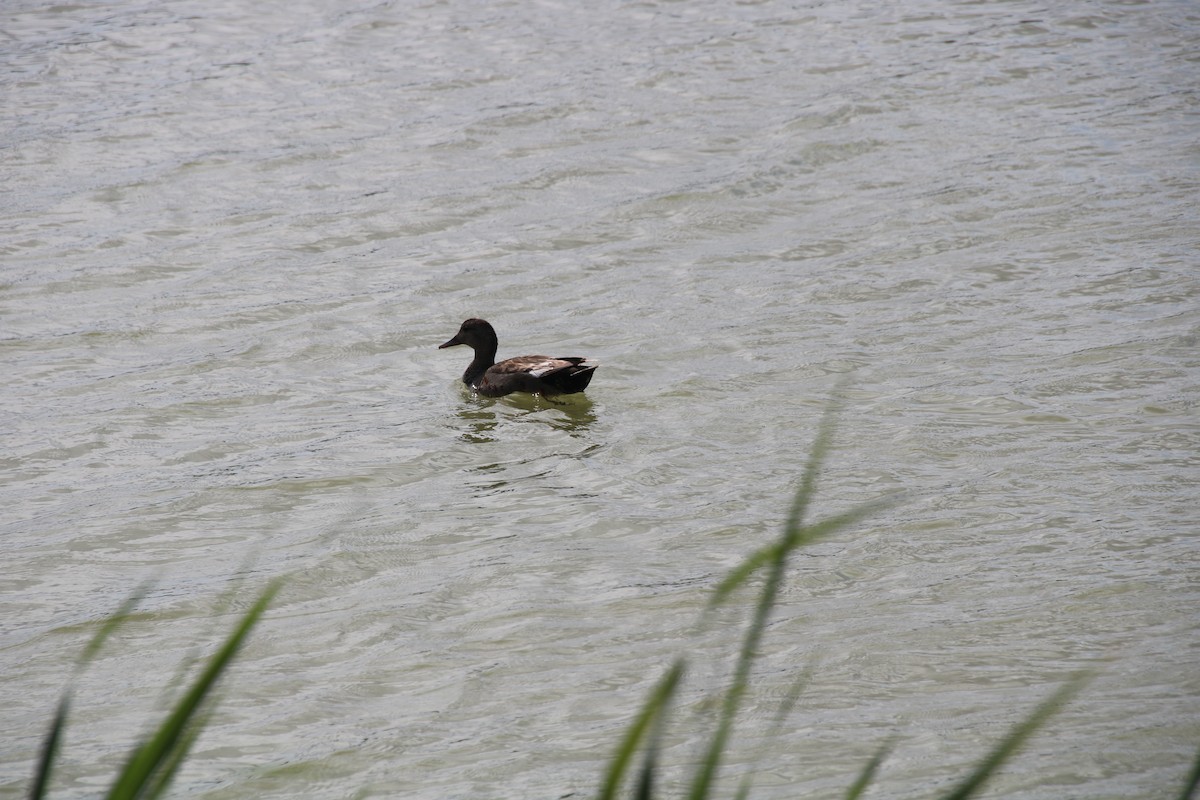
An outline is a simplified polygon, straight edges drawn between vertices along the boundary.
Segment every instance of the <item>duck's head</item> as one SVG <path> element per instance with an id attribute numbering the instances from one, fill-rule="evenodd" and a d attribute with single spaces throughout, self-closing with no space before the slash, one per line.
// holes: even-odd
<path id="1" fill-rule="evenodd" d="M 471 318 L 463 322 L 455 336 L 439 346 L 439 349 L 465 344 L 476 350 L 494 349 L 497 341 L 497 336 L 492 326 L 487 321 L 476 318 Z"/>

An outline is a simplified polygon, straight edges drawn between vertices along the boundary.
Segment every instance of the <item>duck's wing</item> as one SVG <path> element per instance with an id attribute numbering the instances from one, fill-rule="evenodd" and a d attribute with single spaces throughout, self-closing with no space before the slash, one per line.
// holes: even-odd
<path id="1" fill-rule="evenodd" d="M 493 365 L 472 386 L 484 396 L 501 396 L 514 392 L 524 392 L 540 394 L 546 397 L 553 395 L 576 393 L 586 388 L 597 365 L 576 357 L 557 358 L 538 355 L 511 358 Z"/>
<path id="2" fill-rule="evenodd" d="M 488 371 L 498 375 L 504 375 L 525 374 L 540 378 L 560 370 L 578 365 L 586 360 L 582 358 L 558 358 L 539 355 L 528 355 L 511 358 L 500 362 L 492 366 Z"/>

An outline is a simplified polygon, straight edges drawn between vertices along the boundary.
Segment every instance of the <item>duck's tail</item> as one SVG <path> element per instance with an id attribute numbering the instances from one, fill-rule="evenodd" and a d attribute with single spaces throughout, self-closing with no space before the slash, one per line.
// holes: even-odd
<path id="1" fill-rule="evenodd" d="M 585 358 L 562 358 L 558 360 L 571 362 L 571 364 L 541 376 L 541 381 L 553 389 L 555 394 L 571 394 L 584 391 L 589 384 L 599 364 L 586 362 Z"/>

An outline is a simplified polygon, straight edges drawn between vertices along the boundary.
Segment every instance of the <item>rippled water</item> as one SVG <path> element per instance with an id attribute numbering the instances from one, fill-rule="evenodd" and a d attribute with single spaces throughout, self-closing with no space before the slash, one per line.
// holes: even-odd
<path id="1" fill-rule="evenodd" d="M 739 622 L 695 639 L 691 629 L 713 583 L 776 532 L 824 407 L 838 380 L 849 380 L 835 451 L 821 477 L 819 515 L 897 492 L 904 502 L 800 556 L 768 637 L 729 773 L 753 772 L 761 797 L 836 797 L 885 738 L 898 736 L 878 789 L 926 796 L 950 781 L 1079 667 L 1098 666 L 1097 678 L 994 785 L 997 796 L 1127 798 L 1177 792 L 1200 736 L 1197 589 L 1198 89 L 1200 12 L 1192 2 L 620 3 L 90 3 L 54 6 L 20 0 L 5 7 L 0 349 L 5 363 L 0 514 L 5 552 L 0 797 L 22 797 L 39 740 L 90 630 L 144 579 L 156 579 L 139 616 L 81 679 L 57 787 L 61 796 L 93 796 L 156 707 L 178 665 L 220 634 L 266 576 L 290 577 L 226 687 L 225 700 L 175 790 L 204 797 L 585 797 L 640 700 L 675 653 L 693 651 L 697 665 L 665 760 L 683 766 L 698 752 L 702 688 L 716 685 Z M 586 397 L 565 405 L 471 398 L 457 383 L 468 354 L 433 349 L 473 314 L 497 324 L 503 354 L 587 355 L 604 362 Z M 778 737 L 762 741 L 794 679 L 816 662 L 811 685 Z M 239 575 L 246 583 L 232 608 L 218 602 Z"/>

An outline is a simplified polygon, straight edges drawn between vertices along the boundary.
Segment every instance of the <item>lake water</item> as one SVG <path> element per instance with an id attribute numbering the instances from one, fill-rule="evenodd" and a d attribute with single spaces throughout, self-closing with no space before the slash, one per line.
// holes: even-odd
<path id="1" fill-rule="evenodd" d="M 1200 542 L 1197 537 L 1200 354 L 1200 7 L 1191 2 L 600 2 L 89 2 L 61 5 L 15 0 L 4 6 L 0 299 L 3 591 L 0 798 L 24 797 L 40 737 L 94 627 L 143 581 L 154 581 L 140 609 L 80 679 L 53 797 L 94 797 L 167 696 L 180 664 L 208 651 L 271 576 L 287 583 L 223 686 L 223 701 L 173 790 L 206 798 L 551 798 L 591 796 L 621 733 L 673 656 L 688 651 L 693 665 L 664 754 L 669 781 L 680 780 L 706 737 L 705 697 L 720 685 L 752 599 L 748 593 L 710 629 L 693 633 L 713 584 L 777 533 L 825 407 L 845 381 L 835 447 L 821 473 L 814 519 L 895 494 L 900 502 L 797 555 L 765 641 L 725 776 L 754 775 L 757 798 L 838 797 L 885 739 L 896 737 L 873 796 L 934 796 L 1081 667 L 1096 677 L 991 786 L 995 797 L 1159 798 L 1179 791 L 1200 739 Z M 436 348 L 470 315 L 496 324 L 502 354 L 587 355 L 603 363 L 585 397 L 566 404 L 473 398 L 458 382 L 470 354 Z M 771 724 L 794 681 L 812 667 L 808 688 L 778 731 Z"/>

